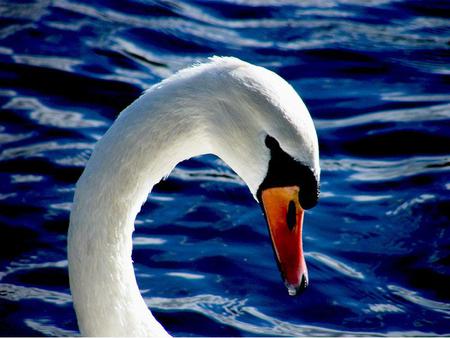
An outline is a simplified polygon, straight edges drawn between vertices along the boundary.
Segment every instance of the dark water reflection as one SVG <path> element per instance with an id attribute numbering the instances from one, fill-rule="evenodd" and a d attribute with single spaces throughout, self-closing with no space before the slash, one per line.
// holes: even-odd
<path id="1" fill-rule="evenodd" d="M 183 67 L 214 54 L 235 56 L 272 69 L 284 77 L 301 93 L 315 121 L 320 138 L 322 174 L 322 197 L 318 206 L 306 214 L 304 240 L 312 285 L 300 298 L 289 298 L 279 277 L 260 210 L 240 179 L 215 156 L 205 156 L 181 163 L 167 180 L 156 187 L 137 219 L 133 255 L 138 281 L 148 305 L 171 333 L 178 336 L 303 335 L 419 335 L 450 334 L 450 253 L 449 230 L 450 106 L 448 57 L 450 32 L 448 22 L 449 4 L 445 1 L 271 1 L 58 1 L 0 1 L 0 231 L 0 335 L 77 335 L 77 327 L 69 293 L 66 254 L 66 230 L 75 184 L 95 144 L 120 111 L 138 96 L 143 89 Z"/>

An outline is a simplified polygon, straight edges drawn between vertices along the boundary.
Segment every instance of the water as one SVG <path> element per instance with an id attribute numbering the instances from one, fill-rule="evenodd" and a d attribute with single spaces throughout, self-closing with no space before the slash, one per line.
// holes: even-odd
<path id="1" fill-rule="evenodd" d="M 304 241 L 311 285 L 301 297 L 289 297 L 277 271 L 263 216 L 241 180 L 215 156 L 205 156 L 181 163 L 167 180 L 157 187 L 138 217 L 133 256 L 138 282 L 149 307 L 174 336 L 337 335 L 419 335 L 450 334 L 450 235 L 449 231 L 450 183 L 449 3 L 445 1 L 341 0 L 330 1 L 125 1 L 4 1 L 0 2 L 0 269 L 0 335 L 72 335 L 78 332 L 68 286 L 66 251 L 66 234 L 74 186 L 96 142 L 126 105 L 133 101 L 143 89 L 183 67 L 214 54 L 235 56 L 276 71 L 301 93 L 315 121 L 320 141 L 322 173 L 322 195 L 318 206 L 305 214 Z"/>

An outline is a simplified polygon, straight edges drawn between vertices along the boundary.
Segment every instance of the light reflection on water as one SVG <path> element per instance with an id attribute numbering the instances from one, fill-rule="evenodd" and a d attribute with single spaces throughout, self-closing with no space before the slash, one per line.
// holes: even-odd
<path id="1" fill-rule="evenodd" d="M 146 303 L 149 307 L 158 311 L 175 311 L 181 315 L 185 311 L 197 312 L 218 322 L 241 328 L 244 331 L 249 333 L 270 336 L 392 336 L 397 332 L 390 332 L 383 334 L 372 332 L 361 332 L 333 330 L 307 325 L 296 325 L 288 322 L 284 322 L 264 314 L 255 308 L 247 305 L 245 299 L 229 299 L 215 295 L 201 294 L 193 297 L 186 297 L 174 299 L 170 298 L 145 298 Z M 71 303 L 71 298 L 69 294 L 36 288 L 24 287 L 0 282 L 0 299 L 18 302 L 29 299 L 36 299 L 56 305 L 65 305 Z M 408 301 L 448 315 L 450 314 L 450 305 L 434 301 L 418 296 L 412 291 L 390 284 L 387 288 L 395 295 L 402 297 Z M 27 319 L 24 323 L 44 335 L 78 335 L 73 331 L 63 330 L 51 325 L 45 325 L 45 321 Z M 368 307 L 374 312 L 403 312 L 403 310 L 388 304 L 372 304 Z M 417 331 L 401 333 L 405 336 L 424 336 L 428 333 Z M 197 275 L 191 276 L 172 273 L 171 276 L 197 279 L 202 277 Z M 66 262 L 56 262 L 53 266 L 67 266 Z M 54 264 L 41 264 L 41 266 L 50 266 Z M 255 322 L 259 323 L 257 325 L 251 324 Z"/>

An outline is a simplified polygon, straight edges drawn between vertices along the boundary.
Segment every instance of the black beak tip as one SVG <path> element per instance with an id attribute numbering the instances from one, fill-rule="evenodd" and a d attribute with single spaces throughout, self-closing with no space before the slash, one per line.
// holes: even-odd
<path id="1" fill-rule="evenodd" d="M 304 275 L 303 273 L 302 278 L 300 284 L 296 286 L 291 285 L 287 284 L 286 285 L 288 289 L 288 292 L 290 296 L 298 296 L 302 294 L 306 289 L 309 283 L 308 282 L 308 278 L 305 273 Z"/>

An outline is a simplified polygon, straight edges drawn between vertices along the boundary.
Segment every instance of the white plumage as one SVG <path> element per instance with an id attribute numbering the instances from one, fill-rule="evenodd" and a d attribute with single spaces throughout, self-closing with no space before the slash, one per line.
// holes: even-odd
<path id="1" fill-rule="evenodd" d="M 121 113 L 112 126 L 98 143 L 77 185 L 71 217 L 68 238 L 68 254 L 71 291 L 81 333 L 90 336 L 141 336 L 164 337 L 168 335 L 162 326 L 155 320 L 140 294 L 135 278 L 131 256 L 132 248 L 132 235 L 136 216 L 154 185 L 169 174 L 179 161 L 206 153 L 216 154 L 230 166 L 247 184 L 254 195 L 266 174 L 270 153 L 263 141 L 268 134 L 278 140 L 282 149 L 294 158 L 309 166 L 319 176 L 318 146 L 316 133 L 310 116 L 301 99 L 289 84 L 273 72 L 236 59 L 213 57 L 209 62 L 186 69 L 153 86 Z"/>

